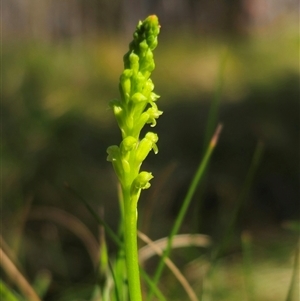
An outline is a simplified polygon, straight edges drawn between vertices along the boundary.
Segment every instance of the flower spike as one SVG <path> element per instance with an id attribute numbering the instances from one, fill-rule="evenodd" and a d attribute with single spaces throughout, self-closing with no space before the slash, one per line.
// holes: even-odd
<path id="1" fill-rule="evenodd" d="M 158 151 L 156 144 L 158 137 L 155 133 L 147 133 L 143 139 L 140 139 L 140 132 L 145 125 L 149 124 L 154 128 L 157 119 L 163 112 L 157 109 L 156 100 L 160 97 L 153 91 L 154 85 L 150 77 L 151 73 L 155 67 L 153 52 L 157 45 L 157 39 L 160 29 L 158 19 L 155 15 L 151 15 L 143 21 L 138 23 L 136 30 L 133 35 L 133 40 L 129 46 L 129 51 L 123 56 L 124 66 L 124 70 L 121 75 L 119 85 L 121 100 L 114 100 L 109 103 L 112 108 L 122 134 L 123 140 L 118 148 L 119 149 L 108 147 L 108 160 L 112 162 L 121 183 L 130 186 L 139 173 L 140 166 L 152 148 L 156 154 Z M 121 177 L 126 176 L 126 180 Z M 130 171 L 128 176 L 128 169 Z M 128 164 L 131 166 L 129 169 Z"/>
<path id="2" fill-rule="evenodd" d="M 158 135 L 150 131 L 142 138 L 140 138 L 141 131 L 146 124 L 150 124 L 151 128 L 155 126 L 158 118 L 162 113 L 158 108 L 156 102 L 159 96 L 153 92 L 154 85 L 150 77 L 155 67 L 153 52 L 158 43 L 157 38 L 160 31 L 160 27 L 158 19 L 155 15 L 151 15 L 144 20 L 139 22 L 133 35 L 133 39 L 129 46 L 129 51 L 123 56 L 124 69 L 120 77 L 119 82 L 120 100 L 114 100 L 109 102 L 116 119 L 122 135 L 122 141 L 119 146 L 115 145 L 108 147 L 107 151 L 108 155 L 107 160 L 111 162 L 121 185 L 124 211 L 124 241 L 127 272 L 130 298 L 131 301 L 142 301 L 140 286 L 137 255 L 137 204 L 142 189 L 146 189 L 150 187 L 150 181 L 153 177 L 151 172 L 140 171 L 141 165 L 152 149 L 156 155 L 158 148 L 156 144 L 158 140 Z"/>

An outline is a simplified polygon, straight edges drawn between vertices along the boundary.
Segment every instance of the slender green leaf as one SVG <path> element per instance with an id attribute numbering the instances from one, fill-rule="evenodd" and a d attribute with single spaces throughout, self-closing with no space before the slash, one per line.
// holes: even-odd
<path id="1" fill-rule="evenodd" d="M 193 179 L 189 188 L 186 196 L 183 201 L 183 203 L 174 224 L 169 236 L 167 248 L 166 248 L 162 257 L 161 258 L 154 276 L 153 280 L 156 285 L 159 280 L 163 270 L 165 263 L 165 259 L 169 256 L 172 246 L 172 242 L 174 237 L 178 232 L 184 218 L 193 196 L 199 183 L 203 177 L 205 171 L 218 140 L 219 135 L 222 128 L 220 124 L 214 134 L 207 149 L 203 159 L 200 163 Z M 151 290 L 148 295 L 148 301 L 152 298 L 153 293 Z"/>
<path id="2" fill-rule="evenodd" d="M 65 184 L 66 189 L 71 192 L 73 196 L 74 196 L 80 201 L 84 204 L 87 209 L 98 223 L 104 227 L 106 232 L 109 236 L 114 242 L 117 246 L 121 247 L 123 244 L 119 237 L 118 237 L 110 227 L 97 213 L 85 199 L 81 196 L 72 188 L 67 184 Z"/>
<path id="3" fill-rule="evenodd" d="M 24 300 L 20 298 L 22 297 L 17 297 L 13 291 L 0 279 L 0 300 L 11 301 L 22 301 Z"/>

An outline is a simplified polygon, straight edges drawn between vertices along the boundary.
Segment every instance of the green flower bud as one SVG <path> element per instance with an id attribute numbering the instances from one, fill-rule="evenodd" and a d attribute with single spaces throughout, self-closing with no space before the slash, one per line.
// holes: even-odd
<path id="1" fill-rule="evenodd" d="M 150 48 L 153 50 L 156 48 L 157 44 L 157 36 L 159 33 L 160 29 L 160 25 L 159 25 L 157 16 L 154 15 L 148 16 L 144 22 L 144 26 L 147 32 L 149 33 L 147 37 L 147 41 Z"/>
<path id="2" fill-rule="evenodd" d="M 157 134 L 150 132 L 148 132 L 145 137 L 145 138 L 142 139 L 139 144 L 136 151 L 136 161 L 139 163 L 143 162 L 151 150 L 153 149 L 156 154 L 158 151 L 158 149 L 156 143 L 158 141 L 158 137 Z"/>
<path id="3" fill-rule="evenodd" d="M 154 85 L 151 79 L 148 79 L 145 83 L 144 87 L 143 88 L 143 93 L 146 97 L 146 95 L 150 95 L 153 89 L 154 89 Z"/>
<path id="4" fill-rule="evenodd" d="M 118 123 L 119 127 L 120 128 L 122 132 L 122 135 L 123 137 L 126 131 L 126 113 L 122 107 L 122 103 L 118 100 L 112 100 L 109 105 L 112 107 L 113 111 Z"/>
<path id="5" fill-rule="evenodd" d="M 126 68 L 129 68 L 130 62 L 130 54 L 133 52 L 142 56 L 144 56 L 144 52 L 148 47 L 152 52 L 156 48 L 157 44 L 157 37 L 159 33 L 160 29 L 159 23 L 158 22 L 158 18 L 154 15 L 147 17 L 143 22 L 139 22 L 136 29 L 135 33 L 133 35 L 133 40 L 129 46 L 129 51 L 125 54 L 124 59 L 124 64 Z"/>
<path id="6" fill-rule="evenodd" d="M 160 98 L 160 96 L 156 94 L 153 92 L 152 92 L 150 96 L 151 101 L 153 101 L 153 102 Z"/>
<path id="7" fill-rule="evenodd" d="M 132 132 L 132 135 L 136 137 L 137 136 L 139 136 L 140 132 L 147 122 L 148 122 L 149 118 L 149 114 L 147 112 L 143 112 L 139 117 L 136 122 L 134 128 Z"/>
<path id="8" fill-rule="evenodd" d="M 146 63 L 144 67 L 143 65 L 143 69 L 145 69 L 147 71 L 152 72 L 154 70 L 155 66 L 155 64 L 153 58 L 153 51 L 152 53 L 151 49 L 148 49 L 147 53 L 146 54 L 145 61 Z"/>
<path id="9" fill-rule="evenodd" d="M 137 206 L 137 203 L 142 189 L 148 189 L 151 185 L 149 182 L 153 177 L 151 173 L 147 172 L 142 172 L 138 174 L 138 175 L 134 180 L 130 188 L 131 205 L 135 207 Z M 136 213 L 137 215 L 137 210 Z"/>
<path id="10" fill-rule="evenodd" d="M 122 165 L 122 171 L 125 173 L 129 174 L 131 170 L 129 162 L 124 158 L 121 159 Z"/>
<path id="11" fill-rule="evenodd" d="M 157 37 L 153 34 L 154 35 L 150 35 L 147 39 L 148 44 L 150 49 L 153 50 L 155 49 L 158 43 L 157 41 Z"/>
<path id="12" fill-rule="evenodd" d="M 150 187 L 152 185 L 148 182 L 153 178 L 152 173 L 143 171 L 144 172 L 140 172 L 138 176 L 135 179 L 132 184 L 131 189 L 131 194 L 135 194 L 141 189 L 146 189 Z"/>
<path id="13" fill-rule="evenodd" d="M 143 102 L 147 101 L 147 97 L 145 97 L 142 93 L 138 92 L 134 94 L 131 98 L 131 99 L 134 103 Z"/>
<path id="14" fill-rule="evenodd" d="M 134 120 L 132 115 L 127 115 L 129 116 L 126 116 L 125 124 L 124 126 L 124 130 L 126 134 L 126 136 L 124 138 L 129 135 L 133 136 L 130 134 L 134 126 Z"/>
<path id="15" fill-rule="evenodd" d="M 124 138 L 120 145 L 120 149 L 122 166 L 124 172 L 126 173 L 130 173 L 131 169 L 129 161 L 130 151 L 131 151 L 136 148 L 137 143 L 137 139 L 131 136 L 127 136 L 129 137 Z"/>
<path id="16" fill-rule="evenodd" d="M 129 55 L 130 67 L 133 71 L 134 72 L 138 72 L 139 68 L 139 56 L 133 52 Z"/>
<path id="17" fill-rule="evenodd" d="M 124 175 L 124 170 L 119 147 L 115 145 L 113 145 L 107 148 L 108 157 L 107 155 L 107 161 L 108 161 L 112 162 L 114 169 L 121 183 Z"/>
<path id="18" fill-rule="evenodd" d="M 119 160 L 119 147 L 116 145 L 111 145 L 113 146 L 109 146 L 107 149 L 108 156 L 107 157 L 107 161 L 113 162 L 117 160 L 118 158 Z"/>
<path id="19" fill-rule="evenodd" d="M 132 73 L 133 73 L 131 69 L 125 69 L 120 77 L 120 89 L 121 95 L 125 101 L 128 101 L 131 91 L 131 79 Z"/>
<path id="20" fill-rule="evenodd" d="M 146 79 L 143 73 L 139 72 L 133 77 L 132 87 L 133 85 L 133 89 L 134 91 L 132 92 L 139 92 L 143 91 L 143 89 L 146 83 L 147 79 L 147 77 Z"/>
<path id="21" fill-rule="evenodd" d="M 156 119 L 161 115 L 162 115 L 163 112 L 158 110 L 156 106 L 154 106 L 150 108 L 146 111 L 149 117 L 148 118 L 147 123 L 151 123 L 151 127 L 157 126 L 156 125 Z"/>
<path id="22" fill-rule="evenodd" d="M 141 56 L 145 56 L 146 53 L 149 48 L 149 47 L 146 40 L 143 40 L 139 45 L 141 52 Z"/>
<path id="23" fill-rule="evenodd" d="M 131 136 L 129 136 L 124 139 L 123 140 L 120 145 L 121 154 L 124 155 L 128 152 L 135 148 L 137 144 L 137 139 Z"/>
<path id="24" fill-rule="evenodd" d="M 115 105 L 114 105 L 113 109 L 115 117 L 116 117 L 118 121 L 120 126 L 123 124 L 124 117 L 123 114 L 123 108 L 121 106 Z"/>

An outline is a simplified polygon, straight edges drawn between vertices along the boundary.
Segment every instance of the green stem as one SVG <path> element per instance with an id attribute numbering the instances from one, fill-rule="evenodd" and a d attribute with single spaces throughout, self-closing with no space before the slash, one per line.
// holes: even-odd
<path id="1" fill-rule="evenodd" d="M 234 232 L 234 228 L 242 208 L 249 193 L 251 186 L 253 183 L 254 177 L 259 165 L 263 152 L 264 148 L 264 144 L 262 142 L 258 142 L 252 158 L 252 161 L 244 182 L 241 192 L 238 198 L 237 203 L 232 213 L 232 215 L 228 225 L 225 231 L 223 238 L 212 255 L 211 262 L 211 269 L 213 270 L 216 262 L 221 255 L 227 247 L 231 239 Z"/>
<path id="2" fill-rule="evenodd" d="M 217 143 L 223 125 L 219 124 L 208 146 L 205 154 L 203 159 L 200 163 L 195 175 L 189 188 L 178 215 L 176 219 L 173 227 L 169 236 L 167 247 L 164 252 L 161 258 L 155 273 L 153 280 L 154 283 L 157 284 L 160 278 L 164 268 L 165 263 L 165 259 L 169 256 L 172 246 L 173 238 L 178 232 L 185 216 L 190 203 L 198 185 L 202 178 L 204 174 L 214 149 Z M 150 290 L 147 300 L 151 300 L 153 295 L 153 290 Z"/>
<path id="3" fill-rule="evenodd" d="M 141 289 L 139 271 L 138 257 L 137 240 L 137 213 L 136 204 L 133 204 L 130 194 L 130 189 L 126 188 L 127 189 L 123 189 L 124 211 L 124 219 L 125 257 L 127 270 L 127 274 L 129 290 L 130 300 L 133 301 L 142 301 Z"/>

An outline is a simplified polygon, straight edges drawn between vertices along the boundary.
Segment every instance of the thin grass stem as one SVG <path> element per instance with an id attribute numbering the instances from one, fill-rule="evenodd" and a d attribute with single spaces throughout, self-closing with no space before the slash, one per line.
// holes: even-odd
<path id="1" fill-rule="evenodd" d="M 221 56 L 219 67 L 215 89 L 210 108 L 208 115 L 208 120 L 206 126 L 204 142 L 204 152 L 207 148 L 210 140 L 213 134 L 213 132 L 216 127 L 218 118 L 219 110 L 223 88 L 224 82 L 224 75 L 228 54 L 227 48 L 226 50 L 223 50 L 223 52 Z"/>
<path id="2" fill-rule="evenodd" d="M 26 298 L 29 301 L 42 301 L 29 283 L 21 273 L 10 259 L 0 247 L 0 259 L 1 257 L 0 263 L 3 269 L 9 277 L 15 284 Z"/>
<path id="3" fill-rule="evenodd" d="M 207 148 L 210 140 L 217 125 L 218 118 L 220 105 L 222 97 L 224 82 L 224 76 L 227 60 L 228 55 L 228 51 L 226 47 L 222 52 L 220 59 L 218 72 L 214 90 L 214 95 L 213 95 L 208 115 L 204 137 L 203 153 Z M 200 229 L 201 219 L 197 213 L 200 212 L 202 205 L 203 195 L 205 188 L 205 173 L 203 179 L 199 188 L 198 193 L 198 202 L 195 204 L 193 218 L 193 229 Z M 208 168 L 205 169 L 208 170 Z"/>
<path id="4" fill-rule="evenodd" d="M 167 247 L 159 263 L 154 276 L 153 281 L 157 284 L 160 278 L 163 271 L 164 266 L 165 258 L 169 256 L 172 246 L 172 242 L 174 237 L 178 232 L 186 213 L 196 189 L 204 174 L 214 149 L 217 143 L 220 133 L 222 129 L 222 125 L 219 125 L 216 130 L 210 142 L 203 159 L 199 165 L 199 166 L 192 181 L 182 205 L 173 227 L 170 233 Z M 150 300 L 152 297 L 152 291 L 150 291 L 147 300 Z"/>
<path id="5" fill-rule="evenodd" d="M 299 266 L 300 258 L 299 260 L 300 254 L 300 241 L 299 241 L 296 248 L 295 253 L 294 263 L 293 267 L 293 271 L 292 275 L 288 292 L 287 296 L 285 300 L 285 301 L 289 301 L 296 300 L 297 296 L 294 300 L 293 298 L 297 293 L 299 297 L 299 290 L 300 292 L 299 286 L 299 282 L 300 278 L 299 273 Z"/>
<path id="6" fill-rule="evenodd" d="M 21 301 L 19 297 L 17 298 L 8 286 L 0 279 L 0 294 L 1 298 L 5 298 L 1 300 L 10 301 Z"/>
<path id="7" fill-rule="evenodd" d="M 216 249 L 212 256 L 212 268 L 214 264 L 223 251 L 225 250 L 231 240 L 234 228 L 235 225 L 240 212 L 243 205 L 244 204 L 251 187 L 253 183 L 254 177 L 260 163 L 262 156 L 264 148 L 264 144 L 262 142 L 258 142 L 254 152 L 250 166 L 247 174 L 240 194 L 238 197 L 236 205 L 231 217 L 230 221 L 224 234 L 223 239 L 219 245 Z"/>
<path id="8" fill-rule="evenodd" d="M 113 279 L 115 284 L 117 284 L 117 278 L 114 272 L 113 266 L 112 265 L 110 261 L 108 261 L 109 266 L 111 273 Z M 114 289 L 115 293 L 116 301 L 121 301 L 120 297 L 119 288 L 118 290 L 118 285 L 114 285 Z"/>
<path id="9" fill-rule="evenodd" d="M 123 246 L 123 242 L 120 239 L 114 232 L 106 222 L 101 218 L 99 216 L 96 212 L 86 200 L 81 196 L 71 187 L 67 184 L 65 184 L 65 188 L 74 196 L 80 201 L 84 204 L 87 209 L 98 223 L 104 227 L 106 232 L 108 235 L 114 242 L 117 246 L 121 247 Z"/>
<path id="10" fill-rule="evenodd" d="M 140 269 L 141 276 L 142 276 L 145 281 L 146 281 L 148 285 L 152 290 L 154 294 L 155 294 L 159 301 L 167 301 L 167 300 L 157 286 L 143 269 Z"/>
<path id="11" fill-rule="evenodd" d="M 252 301 L 256 300 L 255 295 L 253 281 L 252 260 L 252 239 L 251 234 L 246 231 L 242 233 L 241 238 L 243 263 L 242 264 L 244 279 L 245 286 L 247 299 L 248 301 Z"/>
<path id="12" fill-rule="evenodd" d="M 264 144 L 260 141 L 259 141 L 256 146 L 250 165 L 249 169 L 242 187 L 241 192 L 238 197 L 236 205 L 224 234 L 223 238 L 219 244 L 216 248 L 212 253 L 211 258 L 211 263 L 210 268 L 207 274 L 206 280 L 211 279 L 214 272 L 216 268 L 216 264 L 219 258 L 228 245 L 232 237 L 233 232 L 238 216 L 253 183 L 254 177 L 261 160 L 264 148 Z M 202 291 L 201 297 L 202 299 L 204 292 L 204 288 Z"/>

